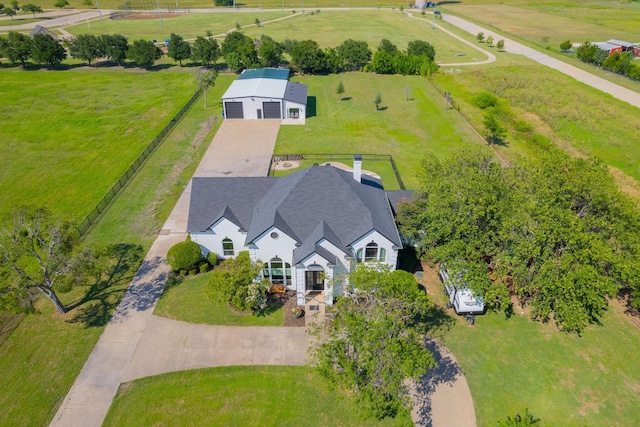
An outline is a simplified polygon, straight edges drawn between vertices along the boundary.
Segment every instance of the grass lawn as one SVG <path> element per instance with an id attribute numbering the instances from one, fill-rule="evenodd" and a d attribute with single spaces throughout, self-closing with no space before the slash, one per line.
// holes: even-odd
<path id="1" fill-rule="evenodd" d="M 247 28 L 244 32 L 252 38 L 259 38 L 262 34 L 266 34 L 277 40 L 282 41 L 286 39 L 315 39 L 321 47 L 336 47 L 346 39 L 363 40 L 368 42 L 370 48 L 375 51 L 381 39 L 386 38 L 395 44 L 402 50 L 406 49 L 409 42 L 417 39 L 426 41 L 432 44 L 436 50 L 436 61 L 444 63 L 468 62 L 475 59 L 485 60 L 487 56 L 441 31 L 431 31 L 431 21 L 423 19 L 411 19 L 398 11 L 380 10 L 368 11 L 323 11 L 318 14 L 307 14 L 294 18 L 271 23 L 262 28 L 256 27 Z M 455 56 L 463 52 L 465 56 Z M 421 18 L 419 14 L 415 14 L 416 18 Z"/>
<path id="2" fill-rule="evenodd" d="M 205 13 L 175 14 L 175 17 L 165 17 L 161 28 L 158 18 L 150 14 L 148 19 L 134 19 L 128 18 L 113 20 L 92 21 L 90 27 L 85 23 L 65 28 L 74 35 L 89 33 L 96 34 L 120 34 L 125 35 L 132 40 L 141 39 L 163 41 L 169 38 L 171 33 L 179 34 L 186 39 L 192 39 L 198 36 L 205 36 L 208 30 L 217 35 L 235 29 L 237 23 L 242 26 L 255 24 L 255 20 L 260 18 L 259 12 L 245 13 Z M 283 16 L 278 12 L 263 12 L 262 16 L 263 22 Z M 211 3 L 206 6 L 211 7 Z"/>
<path id="3" fill-rule="evenodd" d="M 211 300 L 206 293 L 206 286 L 210 278 L 210 273 L 185 278 L 181 282 L 178 278 L 171 286 L 166 287 L 154 311 L 155 315 L 188 322 L 202 324 L 240 326 L 284 326 L 284 312 L 282 308 L 266 309 L 266 313 L 256 315 L 235 313 L 229 309 L 228 304 Z"/>
<path id="4" fill-rule="evenodd" d="M 474 144 L 482 144 L 483 140 L 461 117 L 455 110 L 447 110 L 443 98 L 425 78 L 416 76 L 384 76 L 365 73 L 347 73 L 338 75 L 299 77 L 294 79 L 309 86 L 309 95 L 316 98 L 315 116 L 307 118 L 305 126 L 281 126 L 274 154 L 353 153 L 392 154 L 407 189 L 417 188 L 419 180 L 416 174 L 422 158 L 426 155 L 445 156 L 458 149 Z M 340 101 L 334 90 L 341 80 L 345 87 L 344 100 Z M 381 109 L 377 112 L 373 101 L 376 94 L 380 92 L 382 99 Z M 383 176 L 383 183 L 391 189 L 396 180 Z M 372 169 L 365 162 L 362 169 Z M 406 87 L 409 91 L 409 102 L 405 91 Z"/>
<path id="5" fill-rule="evenodd" d="M 528 408 L 534 414 L 541 418 L 545 426 L 628 426 L 640 424 L 640 414 L 637 409 L 640 404 L 640 373 L 633 362 L 640 351 L 640 330 L 626 319 L 619 309 L 611 309 L 600 325 L 592 325 L 580 337 L 558 332 L 554 325 L 534 322 L 519 314 L 505 321 L 504 315 L 489 314 L 476 318 L 476 324 L 473 328 L 461 322 L 444 335 L 444 341 L 456 356 L 466 375 L 476 407 L 478 426 L 495 426 L 495 422 Z"/>
<path id="6" fill-rule="evenodd" d="M 77 70 L 57 71 L 25 71 L 16 67 L 0 69 L 0 100 L 0 111 L 6 125 L 0 135 L 0 148 L 3 160 L 0 172 L 0 213 L 5 213 L 16 206 L 27 204 L 47 206 L 55 213 L 77 221 L 89 212 L 140 153 L 195 91 L 194 77 L 183 72 L 153 72 L 136 69 L 92 69 L 85 67 Z"/>
<path id="7" fill-rule="evenodd" d="M 99 289 L 78 288 L 60 298 L 67 303 L 79 302 L 93 292 L 92 299 L 64 316 L 57 315 L 48 301 L 39 301 L 40 314 L 26 316 L 17 328 L 9 335 L 0 336 L 0 370 L 3 374 L 5 393 L 0 394 L 0 404 L 4 409 L 0 415 L 0 425 L 41 426 L 49 423 L 84 364 L 103 330 L 104 325 L 128 283 L 135 267 L 126 274 L 121 275 L 119 280 Z M 127 249 L 134 265 L 139 262 L 150 246 L 209 144 L 220 122 L 214 120 L 221 114 L 221 107 L 210 100 L 218 99 L 231 81 L 231 76 L 220 76 L 217 85 L 209 91 L 210 107 L 204 110 L 202 99 L 197 102 L 118 197 L 99 223 L 86 238 L 90 243 L 118 244 Z"/>
<path id="8" fill-rule="evenodd" d="M 314 369 L 307 367 L 278 367 L 253 366 L 249 367 L 226 367 L 178 372 L 145 378 L 121 385 L 103 425 L 108 426 L 139 425 L 170 426 L 273 426 L 386 426 L 397 425 L 400 420 L 389 419 L 379 422 L 372 420 L 363 420 L 356 415 L 354 406 L 346 394 L 328 390 Z"/>

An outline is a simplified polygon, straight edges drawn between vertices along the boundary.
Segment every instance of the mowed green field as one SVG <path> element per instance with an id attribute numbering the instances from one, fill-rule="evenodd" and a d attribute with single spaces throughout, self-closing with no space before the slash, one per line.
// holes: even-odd
<path id="1" fill-rule="evenodd" d="M 486 55 L 438 30 L 432 30 L 431 21 L 415 13 L 415 18 L 410 18 L 398 11 L 382 10 L 370 10 L 366 11 L 326 11 L 293 15 L 288 11 L 285 19 L 267 22 L 282 17 L 279 12 L 263 12 L 264 27 L 253 25 L 259 13 L 191 13 L 163 19 L 163 28 L 160 27 L 158 19 L 151 14 L 147 19 L 129 19 L 92 21 L 90 29 L 87 23 L 65 28 L 74 35 L 87 33 L 100 34 L 117 33 L 136 39 L 145 39 L 163 41 L 173 32 L 187 39 L 205 35 L 207 30 L 217 36 L 235 28 L 236 23 L 250 26 L 241 30 L 255 40 L 265 33 L 279 42 L 288 39 L 312 39 L 317 41 L 321 47 L 335 47 L 348 38 L 367 41 L 370 47 L 374 52 L 382 38 L 386 38 L 397 45 L 399 49 L 406 49 L 409 42 L 415 40 L 426 40 L 436 48 L 436 61 L 442 63 L 456 63 L 487 59 Z"/>
<path id="2" fill-rule="evenodd" d="M 126 18 L 115 20 L 105 19 L 101 21 L 91 21 L 90 26 L 86 23 L 80 24 L 66 28 L 66 30 L 75 35 L 90 33 L 95 34 L 122 34 L 133 40 L 137 39 L 154 40 L 161 42 L 169 38 L 171 33 L 179 34 L 186 39 L 192 39 L 198 36 L 205 36 L 208 30 L 214 35 L 219 35 L 235 29 L 237 23 L 241 26 L 250 25 L 255 25 L 255 20 L 260 18 L 259 11 L 248 13 L 202 13 L 176 14 L 172 17 L 164 16 L 161 27 L 158 17 L 150 12 L 145 19 Z M 262 12 L 263 22 L 283 16 L 278 12 L 266 12 Z"/>
<path id="3" fill-rule="evenodd" d="M 262 34 L 266 34 L 279 41 L 287 39 L 313 39 L 322 47 L 336 47 L 346 39 L 363 40 L 368 42 L 370 48 L 375 51 L 381 39 L 385 38 L 396 44 L 400 50 L 406 49 L 409 42 L 415 40 L 423 40 L 432 44 L 436 50 L 436 61 L 443 63 L 456 63 L 476 60 L 485 60 L 487 56 L 467 45 L 438 30 L 432 30 L 431 21 L 415 13 L 415 18 L 410 18 L 398 11 L 380 10 L 368 11 L 325 11 L 312 15 L 308 13 L 294 18 L 270 23 L 262 28 L 256 27 L 247 28 L 244 32 L 252 38 L 259 38 Z"/>
<path id="4" fill-rule="evenodd" d="M 340 426 L 381 426 L 406 425 L 410 420 L 388 419 L 381 421 L 361 419 L 347 394 L 339 391 L 326 389 L 326 385 L 313 369 L 305 366 L 234 366 L 177 372 L 145 378 L 121 385 L 107 416 L 103 426 L 209 426 L 307 426 L 311 427 Z"/>
<path id="5" fill-rule="evenodd" d="M 195 79 L 188 74 L 168 72 L 159 73 L 137 69 L 84 69 L 63 71 L 24 71 L 16 67 L 0 70 L 0 100 L 0 110 L 5 124 L 0 135 L 0 147 L 3 166 L 0 170 L 0 213 L 5 213 L 17 206 L 33 204 L 50 208 L 55 213 L 77 221 L 87 214 L 195 91 Z"/>
<path id="6" fill-rule="evenodd" d="M 484 142 L 471 126 L 467 124 L 455 110 L 448 110 L 443 98 L 425 78 L 416 76 L 387 76 L 355 72 L 338 75 L 297 77 L 293 79 L 309 86 L 309 96 L 315 97 L 316 108 L 315 117 L 308 117 L 304 126 L 281 126 L 274 154 L 308 154 L 333 153 L 392 154 L 407 189 L 418 188 L 420 179 L 415 175 L 424 156 L 445 156 L 456 150 Z M 341 102 L 335 90 L 340 81 L 344 83 L 345 91 Z M 373 100 L 378 92 L 383 99 L 378 112 Z M 364 161 L 362 169 L 371 169 Z"/>
<path id="7" fill-rule="evenodd" d="M 568 39 L 574 42 L 595 41 L 605 41 L 611 39 L 619 39 L 631 42 L 640 42 L 640 2 L 590 2 L 530 4 L 465 4 L 447 4 L 443 9 L 456 14 L 471 17 L 475 20 L 488 24 L 502 31 L 519 36 L 532 42 L 549 44 L 555 46 Z"/>

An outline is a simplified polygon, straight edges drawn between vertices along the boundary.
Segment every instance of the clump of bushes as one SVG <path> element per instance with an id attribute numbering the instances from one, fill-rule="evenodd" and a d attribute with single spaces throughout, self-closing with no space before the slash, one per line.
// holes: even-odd
<path id="1" fill-rule="evenodd" d="M 483 91 L 473 97 L 472 102 L 475 106 L 481 109 L 485 109 L 497 106 L 498 102 L 498 98 L 492 93 L 485 91 Z"/>
<path id="2" fill-rule="evenodd" d="M 200 246 L 195 242 L 193 242 L 189 236 L 185 241 L 176 244 L 170 248 L 167 254 L 167 260 L 173 271 L 176 272 L 183 270 L 191 271 L 198 266 L 203 257 Z"/>
<path id="3" fill-rule="evenodd" d="M 266 292 L 269 284 L 264 281 L 256 281 L 263 267 L 261 263 L 252 263 L 249 256 L 249 252 L 245 251 L 239 253 L 236 258 L 225 260 L 220 266 L 212 272 L 207 291 L 209 297 L 215 300 L 227 302 L 234 309 L 240 311 L 257 311 L 266 307 L 267 301 L 267 297 Z"/>

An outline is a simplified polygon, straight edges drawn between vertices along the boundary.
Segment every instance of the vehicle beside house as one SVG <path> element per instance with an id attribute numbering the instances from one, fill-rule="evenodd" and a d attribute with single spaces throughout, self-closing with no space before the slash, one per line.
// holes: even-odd
<path id="1" fill-rule="evenodd" d="M 484 314 L 485 310 L 484 303 L 482 296 L 476 295 L 467 287 L 462 278 L 462 272 L 450 269 L 443 263 L 440 265 L 438 274 L 444 286 L 445 293 L 448 299 L 446 306 L 448 308 L 453 308 L 457 315 L 463 315 L 473 325 L 475 321 L 475 315 Z"/>

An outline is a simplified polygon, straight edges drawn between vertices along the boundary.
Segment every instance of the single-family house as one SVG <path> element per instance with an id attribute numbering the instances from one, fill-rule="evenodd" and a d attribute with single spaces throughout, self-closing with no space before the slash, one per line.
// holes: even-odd
<path id="1" fill-rule="evenodd" d="M 402 245 L 395 221 L 393 201 L 399 201 L 411 196 L 406 192 L 385 192 L 378 180 L 362 173 L 362 156 L 354 156 L 354 167 L 352 172 L 329 165 L 317 165 L 280 177 L 197 177 L 193 179 L 187 230 L 193 240 L 201 246 L 204 254 L 213 252 L 223 259 L 236 256 L 240 251 L 248 251 L 252 260 L 264 262 L 263 275 L 274 285 L 283 289 L 296 291 L 297 304 L 304 305 L 308 293 L 323 293 L 322 299 L 330 306 L 347 282 L 348 275 L 357 264 L 372 261 L 386 264 L 392 269 L 396 268 L 398 252 Z"/>
<path id="2" fill-rule="evenodd" d="M 302 84 L 288 81 L 290 69 L 268 68 L 244 70 L 237 80 L 233 81 L 222 97 L 224 115 L 226 119 L 250 119 L 254 120 L 271 119 L 288 119 L 292 122 L 304 124 L 306 116 L 307 94 L 307 86 Z"/>

